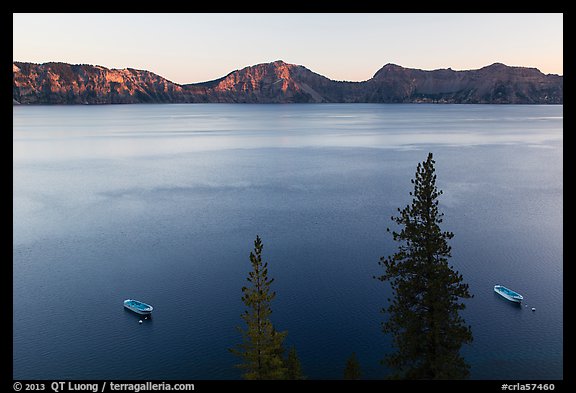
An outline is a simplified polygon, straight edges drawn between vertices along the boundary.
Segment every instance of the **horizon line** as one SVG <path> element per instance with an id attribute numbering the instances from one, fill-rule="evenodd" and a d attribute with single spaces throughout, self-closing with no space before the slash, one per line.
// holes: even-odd
<path id="1" fill-rule="evenodd" d="M 196 82 L 181 83 L 175 82 L 154 71 L 149 69 L 129 67 L 118 68 L 110 67 L 98 64 L 82 63 L 74 63 L 63 61 L 46 61 L 41 63 L 28 61 L 13 60 L 13 65 L 16 63 L 24 63 L 40 65 L 51 64 L 64 64 L 74 66 L 83 66 L 100 67 L 112 71 L 131 70 L 150 72 L 170 82 L 180 86 L 206 83 L 222 79 L 233 73 L 247 68 L 276 63 L 281 63 L 292 66 L 303 67 L 316 74 L 327 78 L 336 82 L 342 82 L 359 83 L 368 81 L 372 78 L 382 69 L 387 66 L 396 66 L 405 69 L 416 70 L 430 72 L 445 70 L 460 72 L 475 71 L 495 65 L 502 65 L 511 68 L 516 68 L 533 69 L 547 76 L 556 76 L 563 77 L 563 74 L 550 73 L 546 74 L 542 72 L 539 68 L 528 66 L 510 65 L 497 61 L 478 68 L 458 69 L 453 69 L 452 67 L 428 69 L 420 68 L 407 67 L 392 63 L 387 63 L 382 66 L 375 72 L 371 78 L 357 81 L 333 79 L 325 75 L 314 71 L 302 64 L 288 63 L 281 59 L 270 61 L 247 65 L 230 71 L 224 75 L 213 79 Z"/>

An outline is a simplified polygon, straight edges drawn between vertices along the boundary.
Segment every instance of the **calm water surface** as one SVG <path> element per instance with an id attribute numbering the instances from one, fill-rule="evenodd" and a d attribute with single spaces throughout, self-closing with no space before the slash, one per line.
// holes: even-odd
<path id="1" fill-rule="evenodd" d="M 288 330 L 287 347 L 295 345 L 308 379 L 339 379 L 349 354 L 356 352 L 366 379 L 384 378 L 388 371 L 379 362 L 390 349 L 390 338 L 381 333 L 382 309 L 390 293 L 386 285 L 371 277 L 384 273 L 377 260 L 397 250 L 386 228 L 396 229 L 389 217 L 411 201 L 409 194 L 416 167 L 430 151 L 434 153 L 445 230 L 454 231 L 452 265 L 462 273 L 474 296 L 462 314 L 472 329 L 475 342 L 462 348 L 474 379 L 563 379 L 563 106 L 419 105 L 324 104 L 317 105 L 203 105 L 13 106 L 13 378 L 18 379 L 238 379 L 237 359 L 227 351 L 240 341 L 241 288 L 250 269 L 249 255 L 257 233 L 261 236 L 277 296 L 273 304 L 273 321 L 279 330 Z M 139 325 L 139 317 L 121 307 L 125 298 L 141 299 L 156 307 L 152 318 Z M 523 293 L 526 307 L 513 305 L 493 293 L 493 286 L 498 283 Z"/>

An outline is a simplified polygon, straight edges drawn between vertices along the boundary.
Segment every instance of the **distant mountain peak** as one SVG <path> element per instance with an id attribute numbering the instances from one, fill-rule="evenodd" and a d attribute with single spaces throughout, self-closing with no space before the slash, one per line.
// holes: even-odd
<path id="1" fill-rule="evenodd" d="M 384 69 L 392 69 L 390 70 L 397 69 L 403 69 L 405 68 L 401 66 L 394 63 L 387 63 L 381 68 Z"/>

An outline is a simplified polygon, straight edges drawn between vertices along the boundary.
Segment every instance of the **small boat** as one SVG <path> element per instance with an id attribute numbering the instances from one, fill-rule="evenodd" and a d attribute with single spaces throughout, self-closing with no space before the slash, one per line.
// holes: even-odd
<path id="1" fill-rule="evenodd" d="M 501 285 L 495 285 L 494 287 L 494 291 L 503 297 L 510 301 L 519 303 L 523 300 L 523 296 L 516 292 Z"/>
<path id="2" fill-rule="evenodd" d="M 152 313 L 153 307 L 150 305 L 143 302 L 131 299 L 128 299 L 124 301 L 124 307 L 134 312 L 139 313 L 137 314 L 148 315 Z"/>

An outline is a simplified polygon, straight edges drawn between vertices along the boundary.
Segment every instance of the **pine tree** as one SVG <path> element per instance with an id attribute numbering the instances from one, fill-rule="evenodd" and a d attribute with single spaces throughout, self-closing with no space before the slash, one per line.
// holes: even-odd
<path id="1" fill-rule="evenodd" d="M 286 379 L 291 380 L 302 380 L 306 378 L 302 373 L 300 360 L 299 359 L 295 347 L 293 346 L 288 353 L 285 362 L 285 366 L 287 370 L 286 375 Z"/>
<path id="2" fill-rule="evenodd" d="M 356 380 L 360 379 L 361 375 L 361 372 L 360 365 L 356 357 L 356 355 L 354 351 L 348 359 L 349 360 L 347 360 L 344 372 L 344 379 L 347 380 Z"/>
<path id="3" fill-rule="evenodd" d="M 387 355 L 382 362 L 393 370 L 392 378 L 419 379 L 461 379 L 469 377 L 469 366 L 460 355 L 461 346 L 473 340 L 471 329 L 458 313 L 466 307 L 460 299 L 472 298 L 468 286 L 463 281 L 463 277 L 448 264 L 452 249 L 447 243 L 455 234 L 440 229 L 443 215 L 438 209 L 438 198 L 443 192 L 437 189 L 433 155 L 429 153 L 427 160 L 418 164 L 414 184 L 412 204 L 398 211 L 400 215 L 391 219 L 402 228 L 399 232 L 392 231 L 393 240 L 400 243 L 396 253 L 380 260 L 379 264 L 385 268 L 385 273 L 378 278 L 389 283 L 394 294 L 394 300 L 388 299 L 388 307 L 381 310 L 390 317 L 383 324 L 383 332 L 393 334 L 393 342 L 396 352 Z"/>
<path id="4" fill-rule="evenodd" d="M 259 380 L 286 379 L 286 370 L 283 359 L 283 341 L 287 333 L 276 331 L 269 317 L 272 312 L 270 304 L 277 294 L 269 289 L 274 280 L 268 277 L 268 263 L 262 261 L 262 253 L 263 245 L 261 239 L 257 235 L 254 245 L 254 251 L 250 253 L 250 260 L 253 268 L 249 273 L 247 280 L 251 285 L 242 287 L 242 300 L 248 309 L 241 315 L 246 324 L 246 329 L 239 328 L 243 336 L 243 342 L 236 348 L 229 350 L 233 353 L 242 358 L 242 363 L 237 366 L 245 370 L 244 379 Z"/>

